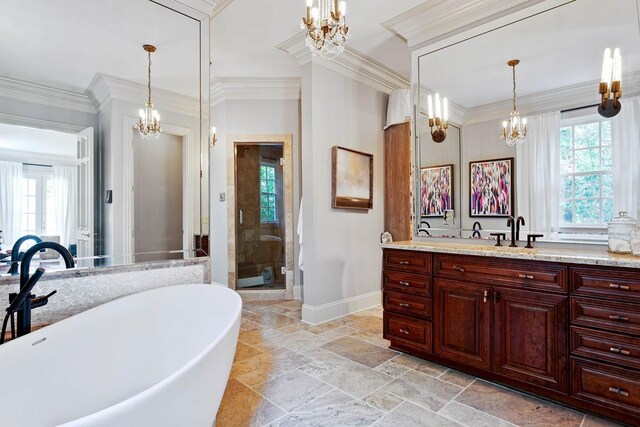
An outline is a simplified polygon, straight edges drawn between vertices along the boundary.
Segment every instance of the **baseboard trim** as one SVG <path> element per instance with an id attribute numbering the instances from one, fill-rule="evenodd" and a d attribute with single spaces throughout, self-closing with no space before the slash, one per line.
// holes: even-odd
<path id="1" fill-rule="evenodd" d="M 301 285 L 294 285 L 293 288 L 293 298 L 297 300 L 302 300 L 303 298 L 303 286 Z"/>
<path id="2" fill-rule="evenodd" d="M 380 305 L 382 300 L 382 291 L 376 291 L 370 293 L 349 298 L 317 306 L 312 306 L 305 303 L 302 308 L 302 321 L 311 325 L 316 325 L 330 321 L 351 314 Z"/>

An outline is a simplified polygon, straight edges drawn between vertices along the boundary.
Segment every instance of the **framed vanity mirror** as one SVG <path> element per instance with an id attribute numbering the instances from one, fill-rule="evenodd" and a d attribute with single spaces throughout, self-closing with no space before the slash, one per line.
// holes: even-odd
<path id="1" fill-rule="evenodd" d="M 172 0 L 113 0 L 102 3 L 100 8 L 90 7 L 84 0 L 36 1 L 8 0 L 2 4 L 0 48 L 0 227 L 2 231 L 0 273 L 6 273 L 14 244 L 21 236 L 35 235 L 38 239 L 56 241 L 67 247 L 76 258 L 76 266 L 88 268 L 142 262 L 191 258 L 208 255 L 209 157 L 208 129 L 209 83 L 209 17 Z M 150 113 L 150 124 L 159 119 L 160 130 L 155 138 L 147 139 L 139 129 L 140 113 L 149 102 L 158 113 Z M 62 261 L 54 254 L 42 253 L 39 257 L 48 270 L 55 270 Z M 30 239 L 19 250 L 24 251 L 35 242 Z M 146 43 L 154 48 L 142 49 Z"/>
<path id="2" fill-rule="evenodd" d="M 492 232 L 508 232 L 507 216 L 525 218 L 521 241 L 530 233 L 543 234 L 546 241 L 606 244 L 607 222 L 623 210 L 635 218 L 639 201 L 640 127 L 640 27 L 637 0 L 615 0 L 615 7 L 603 7 L 600 0 L 577 0 L 470 37 L 422 48 L 416 56 L 417 82 L 415 91 L 416 131 L 414 172 L 415 218 L 415 235 L 463 238 L 489 238 Z M 613 117 L 605 117 L 598 113 L 599 89 L 603 68 L 603 54 L 606 48 L 621 50 L 621 111 Z M 451 178 L 424 179 L 424 172 L 443 165 L 452 165 Z M 526 135 L 513 145 L 511 119 L 514 108 L 514 95 L 518 116 L 516 127 L 522 137 L 526 118 Z M 445 209 L 447 196 L 451 199 L 451 208 Z"/>

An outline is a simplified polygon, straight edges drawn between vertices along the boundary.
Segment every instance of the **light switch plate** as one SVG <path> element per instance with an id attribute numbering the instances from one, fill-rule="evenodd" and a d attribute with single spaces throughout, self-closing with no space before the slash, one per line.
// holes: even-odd
<path id="1" fill-rule="evenodd" d="M 219 200 L 220 202 L 224 202 L 226 198 L 226 194 L 223 192 L 224 193 L 219 193 Z"/>

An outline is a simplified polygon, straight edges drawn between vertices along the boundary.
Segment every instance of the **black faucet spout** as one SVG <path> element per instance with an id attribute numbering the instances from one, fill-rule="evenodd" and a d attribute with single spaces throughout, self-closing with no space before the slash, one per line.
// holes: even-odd
<path id="1" fill-rule="evenodd" d="M 516 240 L 519 241 L 520 239 L 520 227 L 525 225 L 525 219 L 521 216 L 520 215 L 517 219 L 516 224 Z"/>
<path id="2" fill-rule="evenodd" d="M 509 216 L 507 222 L 507 226 L 511 228 L 511 242 L 510 247 L 518 247 L 517 243 L 516 232 L 516 220 L 513 216 Z"/>
<path id="3" fill-rule="evenodd" d="M 42 242 L 41 238 L 35 235 L 26 235 L 19 238 L 14 244 L 12 248 L 10 262 L 11 260 L 11 266 L 8 274 L 15 275 L 19 274 L 19 263 L 24 255 L 24 253 L 20 253 L 20 248 L 24 242 L 31 240 L 35 241 L 36 244 Z"/>

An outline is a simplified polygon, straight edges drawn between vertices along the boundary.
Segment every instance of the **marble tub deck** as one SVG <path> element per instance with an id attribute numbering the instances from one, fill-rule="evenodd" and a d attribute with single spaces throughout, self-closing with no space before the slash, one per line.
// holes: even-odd
<path id="1" fill-rule="evenodd" d="M 371 309 L 318 326 L 310 326 L 301 322 L 301 303 L 297 301 L 262 301 L 244 302 L 240 336 L 231 375 L 217 417 L 216 427 L 268 426 L 389 426 L 393 427 L 418 426 L 479 426 L 602 427 L 619 425 L 614 423 L 517 392 L 445 367 L 388 349 L 389 342 L 382 338 L 382 308 Z"/>

